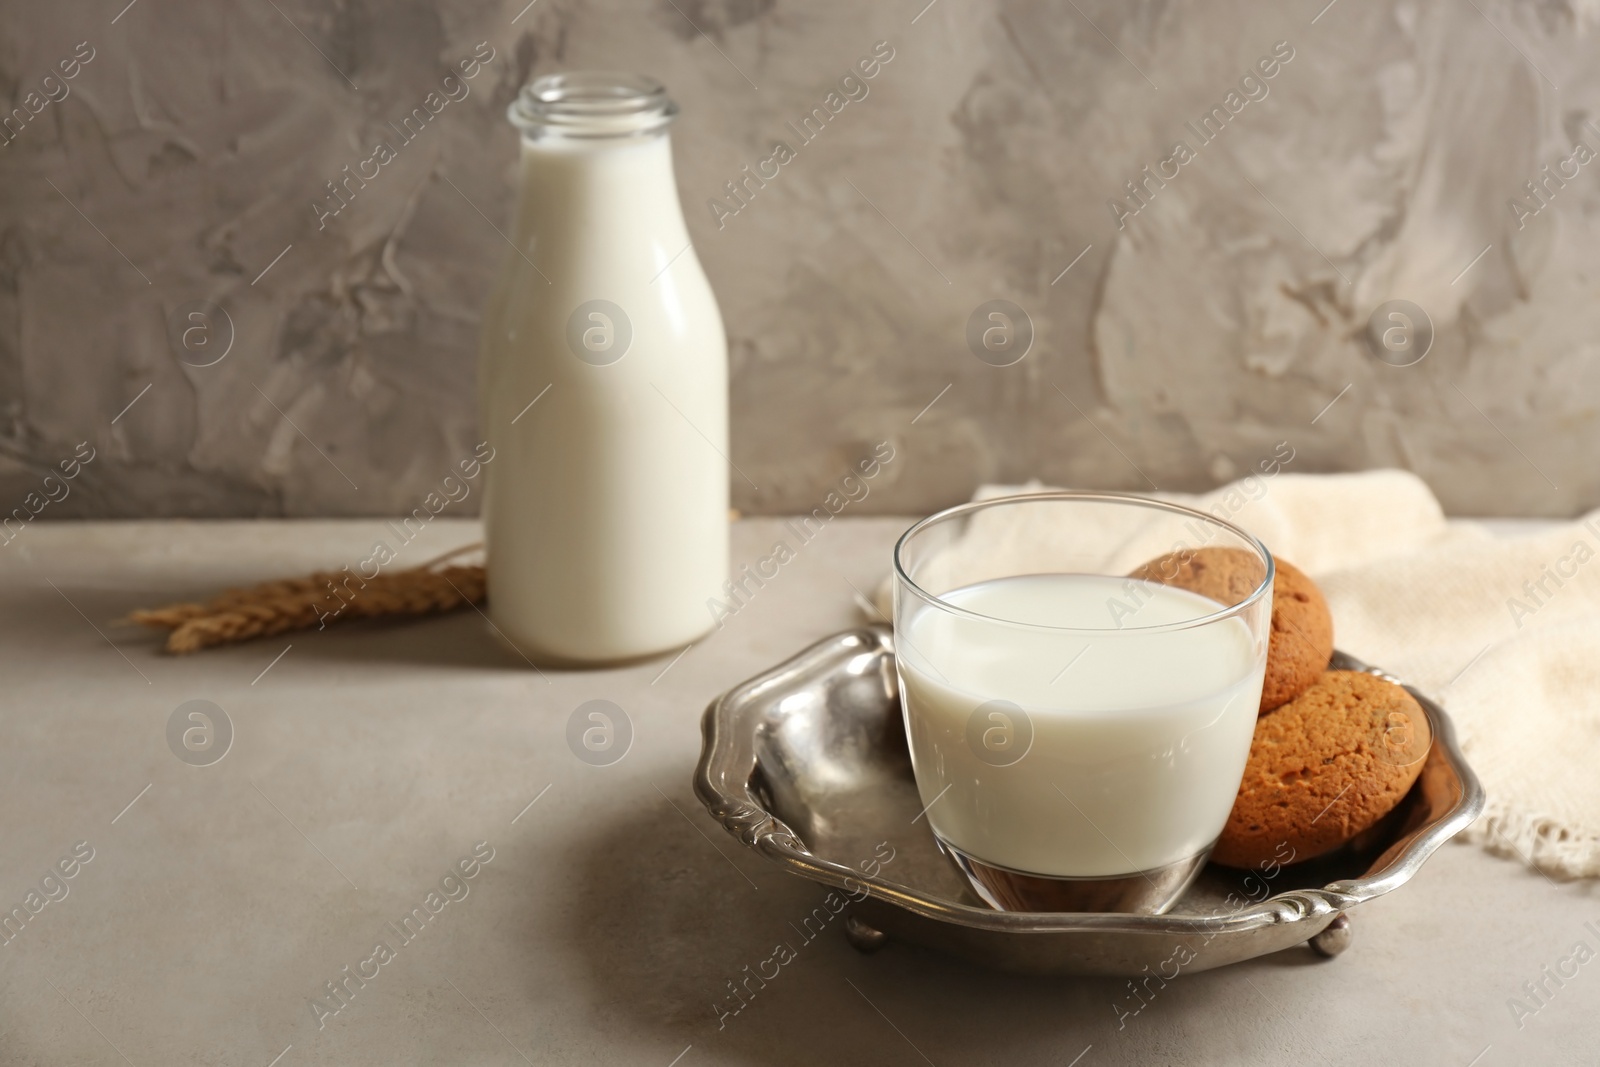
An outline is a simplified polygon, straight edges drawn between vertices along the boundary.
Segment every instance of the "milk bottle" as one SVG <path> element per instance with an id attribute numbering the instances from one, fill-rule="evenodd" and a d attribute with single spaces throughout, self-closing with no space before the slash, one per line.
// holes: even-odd
<path id="1" fill-rule="evenodd" d="M 581 72 L 543 77 L 525 88 L 508 113 L 522 134 L 519 191 L 509 251 L 486 313 L 480 351 L 480 406 L 494 459 L 487 467 L 485 514 L 489 618 L 501 636 L 535 660 L 582 663 L 624 660 L 685 646 L 711 628 L 707 600 L 719 595 L 728 572 L 728 432 L 726 343 L 718 307 L 689 239 L 676 192 L 668 127 L 678 110 L 657 82 L 635 75 Z"/>

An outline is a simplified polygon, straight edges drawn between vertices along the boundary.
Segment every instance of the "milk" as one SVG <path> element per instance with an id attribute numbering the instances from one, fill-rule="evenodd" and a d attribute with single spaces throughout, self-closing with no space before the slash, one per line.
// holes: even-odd
<path id="1" fill-rule="evenodd" d="M 902 703 L 919 792 L 933 830 L 950 845 L 985 863 L 1035 874 L 1084 877 L 1124 876 L 1188 859 L 1210 847 L 1222 829 L 1237 793 L 1257 716 L 1267 646 L 1237 617 L 1175 630 L 1144 631 L 1225 610 L 1216 602 L 1181 589 L 1123 578 L 1076 574 L 1041 574 L 997 579 L 943 593 L 939 599 L 968 611 L 1030 627 L 964 617 L 902 597 L 896 636 Z M 1012 702 L 1023 713 L 995 704 L 972 725 L 975 708 L 995 700 Z M 1031 747 L 1019 747 L 1031 726 Z"/>
<path id="2" fill-rule="evenodd" d="M 643 135 L 524 138 L 513 244 L 486 316 L 480 367 L 481 403 L 495 457 L 489 466 L 485 518 L 489 615 L 498 632 L 532 657 L 587 662 L 622 660 L 682 646 L 710 629 L 707 599 L 721 595 L 728 562 L 728 431 L 726 342 L 717 305 L 688 237 L 676 192 L 669 138 L 664 128 Z M 598 300 L 609 306 L 581 314 Z"/>

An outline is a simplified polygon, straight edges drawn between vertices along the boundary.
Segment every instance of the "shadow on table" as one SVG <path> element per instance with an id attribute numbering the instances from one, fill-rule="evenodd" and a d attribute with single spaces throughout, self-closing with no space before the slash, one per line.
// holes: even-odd
<path id="1" fill-rule="evenodd" d="M 628 1020 L 619 1029 L 659 1033 L 664 1065 L 691 1043 L 693 1061 L 805 1065 L 827 1062 L 860 1062 L 863 1048 L 901 1055 L 867 1024 L 883 1024 L 840 977 L 868 966 L 845 943 L 840 929 L 826 929 L 808 942 L 797 927 L 821 900 L 821 890 L 761 862 L 710 821 L 687 787 L 687 770 L 675 780 L 631 781 L 624 786 L 633 796 L 629 817 L 594 825 L 564 859 L 576 869 L 568 884 L 582 889 L 566 902 L 572 920 L 558 932 L 567 958 L 581 963 L 570 974 L 588 1000 Z M 794 948 L 788 964 L 767 963 L 779 942 Z M 535 985 L 541 964 L 529 957 L 529 986 Z M 549 939 L 529 929 L 524 935 L 529 941 Z"/>
<path id="2" fill-rule="evenodd" d="M 458 611 L 428 617 L 361 620 L 337 623 L 322 631 L 312 630 L 282 635 L 282 641 L 295 640 L 297 656 L 303 648 L 307 658 L 343 662 L 408 664 L 475 670 L 517 670 L 533 673 L 528 663 L 494 639 L 486 621 L 474 611 Z"/>
<path id="3" fill-rule="evenodd" d="M 332 624 L 324 630 L 310 629 L 286 633 L 241 644 L 237 648 L 257 647 L 267 649 L 293 641 L 296 657 L 336 662 L 407 665 L 470 670 L 511 671 L 537 677 L 540 672 L 550 677 L 585 669 L 529 660 L 496 637 L 487 619 L 472 610 L 459 610 L 448 613 L 417 618 L 360 619 Z M 669 663 L 676 651 L 609 665 L 605 669 L 622 668 L 650 662 Z"/>
<path id="4" fill-rule="evenodd" d="M 289 643 L 294 643 L 296 659 L 318 659 L 330 662 L 413 665 L 474 670 L 541 672 L 553 676 L 582 668 L 529 660 L 498 637 L 487 618 L 477 609 L 462 608 L 442 614 L 337 620 L 322 629 L 313 627 L 201 650 L 206 657 L 240 656 L 252 662 L 265 653 L 269 659 Z M 133 623 L 127 617 L 134 611 L 162 605 L 206 601 L 217 593 L 220 583 L 177 585 L 158 591 L 75 583 L 65 573 L 55 589 L 47 584 L 20 587 L 9 591 L 5 608 L 38 624 L 16 632 L 19 641 L 37 637 L 41 645 L 56 645 L 60 637 L 74 635 L 88 643 L 100 643 L 107 639 L 132 659 L 159 657 L 167 632 Z M 656 662 L 665 667 L 677 654 L 677 649 L 604 666 L 609 670 Z"/>
<path id="5" fill-rule="evenodd" d="M 957 1049 L 966 1054 L 1047 1044 L 1070 1060 L 1087 1045 L 1121 1041 L 1118 1006 L 1139 1004 L 1124 978 L 1029 978 L 978 969 L 911 945 L 894 943 L 872 957 L 859 955 L 843 938 L 843 915 L 819 932 L 807 923 L 826 891 L 760 860 L 711 822 L 689 790 L 687 766 L 678 780 L 633 781 L 622 786 L 636 801 L 627 817 L 595 824 L 560 860 L 575 869 L 567 884 L 578 889 L 558 909 L 572 918 L 555 933 L 566 959 L 580 961 L 568 974 L 598 1011 L 627 1017 L 627 1029 L 659 1032 L 665 1063 L 691 1043 L 696 1061 L 809 1065 L 821 1062 L 918 1062 L 908 1043 L 937 1063 Z M 1146 1039 L 1240 998 L 1239 982 L 1215 980 L 1230 969 L 1183 977 L 1165 985 L 1137 1022 Z M 1293 950 L 1252 966 L 1295 967 L 1315 964 L 1310 950 Z M 528 954 L 528 988 L 536 988 L 544 962 Z M 530 925 L 520 937 L 549 944 L 550 931 L 538 939 Z M 790 949 L 788 962 L 776 964 L 778 945 Z"/>
<path id="6" fill-rule="evenodd" d="M 205 657 L 240 656 L 253 662 L 264 654 L 268 659 L 292 641 L 296 657 L 341 662 L 412 664 L 436 667 L 534 672 L 527 661 L 495 639 L 485 619 L 475 611 L 463 610 L 417 618 L 366 619 L 337 622 L 324 629 L 298 630 L 201 651 Z M 159 595 L 127 589 L 93 587 L 66 583 L 58 591 L 47 585 L 12 590 L 5 608 L 17 616 L 40 621 L 34 628 L 17 630 L 16 638 L 24 642 L 34 635 L 42 644 L 56 645 L 63 636 L 73 636 L 102 647 L 105 638 L 137 663 L 144 657 L 160 657 L 165 632 L 126 621 L 131 612 L 157 604 L 204 599 L 216 591 L 209 585 L 203 591 L 169 590 Z"/>
<path id="7" fill-rule="evenodd" d="M 210 657 L 241 656 L 253 660 L 265 654 L 269 659 L 286 645 L 293 642 L 295 659 L 340 663 L 413 666 L 535 673 L 528 663 L 494 639 L 483 619 L 469 611 L 419 618 L 368 619 L 333 624 L 324 630 L 299 630 L 203 650 L 198 655 Z M 132 625 L 108 631 L 128 654 L 158 655 L 164 634 Z"/>

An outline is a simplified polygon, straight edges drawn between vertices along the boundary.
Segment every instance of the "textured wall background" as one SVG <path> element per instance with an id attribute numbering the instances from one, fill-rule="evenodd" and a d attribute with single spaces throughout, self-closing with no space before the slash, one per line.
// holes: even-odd
<path id="1" fill-rule="evenodd" d="M 644 70 L 664 80 L 684 110 L 675 132 L 680 187 L 699 254 L 719 294 L 732 343 L 734 433 L 735 501 L 749 511 L 809 510 L 869 443 L 889 437 L 901 451 L 858 510 L 914 512 L 957 501 L 982 480 L 1042 479 L 1081 486 L 1199 488 L 1238 475 L 1289 442 L 1299 471 L 1402 465 L 1423 474 L 1456 513 L 1566 514 L 1599 503 L 1600 163 L 1574 159 L 1600 147 L 1600 57 L 1590 8 L 1547 2 L 1123 2 L 1119 0 L 810 0 L 509 0 L 223 0 L 6 4 L 0 89 L 16 108 L 0 157 L 0 497 L 9 511 L 86 440 L 95 456 L 43 516 L 363 514 L 409 511 L 476 442 L 473 380 L 478 313 L 503 250 L 516 152 L 503 109 L 530 75 L 581 66 Z M 312 205 L 481 41 L 496 50 L 464 100 L 451 103 L 322 231 Z M 1374 359 L 1365 338 L 1373 309 L 1396 297 L 1424 308 L 1436 334 L 1425 360 L 1402 368 Z M 974 308 L 998 298 L 1022 307 L 1036 335 L 1023 361 L 999 368 L 974 357 L 964 337 Z M 803 148 L 789 131 L 879 39 L 896 57 Z M 707 202 L 781 138 L 798 157 L 721 226 Z M 208 349 L 172 343 L 198 300 L 226 310 L 233 344 L 216 364 L 228 324 L 211 322 Z M 1238 83 L 1281 40 L 1294 52 L 1260 91 Z M 1215 105 L 1228 110 L 1227 130 L 1206 145 L 1190 128 Z M 1124 185 L 1147 167 L 1176 177 L 1145 183 L 1141 210 Z M 43 77 L 88 52 L 70 82 Z M 1159 168 L 1181 138 L 1194 156 Z"/>

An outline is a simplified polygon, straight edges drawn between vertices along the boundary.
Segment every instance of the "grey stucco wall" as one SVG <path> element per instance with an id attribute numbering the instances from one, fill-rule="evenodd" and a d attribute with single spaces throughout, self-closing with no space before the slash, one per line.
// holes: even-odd
<path id="1" fill-rule="evenodd" d="M 1122 2 L 1099 0 L 901 0 L 867 5 L 836 0 L 521 1 L 233 0 L 217 3 L 6 4 L 0 93 L 29 114 L 8 127 L 0 163 L 0 497 L 9 511 L 85 441 L 95 456 L 42 516 L 391 514 L 413 508 L 477 441 L 473 381 L 479 309 L 503 252 L 516 149 L 503 109 L 530 75 L 579 66 L 643 70 L 664 80 L 684 110 L 674 132 L 681 192 L 697 250 L 721 300 L 732 352 L 734 499 L 746 511 L 807 511 L 875 441 L 894 440 L 898 453 L 858 511 L 920 512 L 964 498 L 979 481 L 1040 479 L 1089 487 L 1195 489 L 1239 475 L 1288 444 L 1300 472 L 1398 464 L 1420 472 L 1455 513 L 1567 514 L 1600 502 L 1598 162 L 1575 161 L 1575 143 L 1600 151 L 1600 71 L 1593 3 Z M 469 87 L 321 230 L 314 202 L 482 41 L 495 51 Z M 1366 323 L 1391 298 L 1413 301 L 1433 322 L 1427 358 L 1404 368 L 1373 358 Z M 968 319 L 991 299 L 1019 305 L 1035 335 L 1025 359 L 999 368 L 968 351 Z M 790 131 L 879 40 L 895 57 L 804 146 Z M 796 155 L 734 215 L 723 186 L 782 139 Z M 233 347 L 208 367 L 228 328 L 212 321 L 209 350 L 173 343 L 198 301 L 226 310 Z M 1204 144 L 1200 120 L 1216 106 L 1228 123 Z"/>

